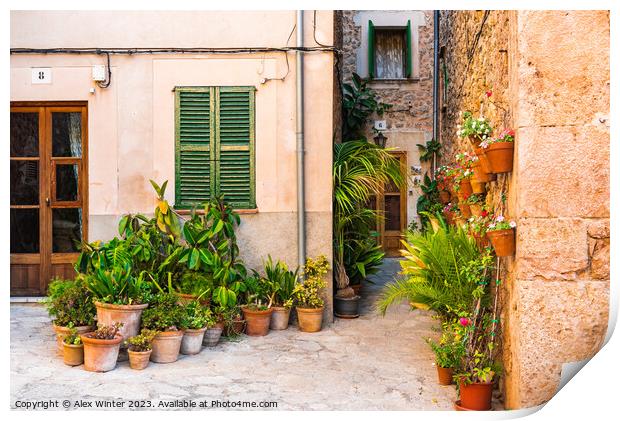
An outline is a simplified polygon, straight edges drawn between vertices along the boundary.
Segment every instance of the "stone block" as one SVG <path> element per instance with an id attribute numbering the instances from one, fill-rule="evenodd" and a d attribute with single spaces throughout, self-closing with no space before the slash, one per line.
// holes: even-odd
<path id="1" fill-rule="evenodd" d="M 591 126 L 592 127 L 543 127 L 519 128 L 517 135 L 517 158 L 515 162 L 518 185 L 517 190 L 520 216 L 533 217 L 608 217 L 610 204 L 610 180 L 609 176 L 610 146 L 609 129 Z"/>
<path id="2" fill-rule="evenodd" d="M 597 239 L 589 238 L 588 240 L 589 244 L 590 264 L 590 277 L 593 279 L 603 280 L 610 279 L 610 239 L 608 238 Z"/>
<path id="3" fill-rule="evenodd" d="M 518 46 L 519 52 L 518 73 L 520 90 L 519 95 L 519 126 L 581 125 L 589 123 L 597 113 L 609 114 L 609 38 L 609 11 L 563 11 L 518 11 Z"/>
<path id="4" fill-rule="evenodd" d="M 610 238 L 610 230 L 609 219 L 602 219 L 600 220 L 596 220 L 588 224 L 587 230 L 588 236 L 594 238 L 598 239 L 605 238 Z"/>

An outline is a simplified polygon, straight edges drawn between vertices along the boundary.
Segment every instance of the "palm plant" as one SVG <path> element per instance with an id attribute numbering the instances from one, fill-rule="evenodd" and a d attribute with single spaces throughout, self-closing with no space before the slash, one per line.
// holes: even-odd
<path id="1" fill-rule="evenodd" d="M 365 207 L 371 196 L 381 192 L 386 183 L 392 182 L 400 187 L 404 182 L 404 178 L 399 161 L 390 155 L 389 151 L 364 141 L 351 141 L 334 145 L 333 183 L 334 189 L 334 231 L 336 280 L 338 289 L 337 296 L 344 297 L 354 296 L 354 292 L 349 286 L 349 279 L 345 265 L 345 248 L 350 246 L 361 226 L 369 227 L 375 222 L 377 217 L 376 212 Z"/>
<path id="2" fill-rule="evenodd" d="M 453 228 L 441 224 L 422 233 L 408 232 L 402 253 L 404 259 L 401 263 L 403 278 L 386 285 L 377 304 L 378 311 L 384 315 L 390 306 L 404 299 L 423 305 L 445 316 L 455 316 L 462 312 L 470 310 L 472 301 L 483 284 L 489 280 L 491 262 L 490 257 L 481 253 L 476 246 L 475 241 L 460 228 Z"/>

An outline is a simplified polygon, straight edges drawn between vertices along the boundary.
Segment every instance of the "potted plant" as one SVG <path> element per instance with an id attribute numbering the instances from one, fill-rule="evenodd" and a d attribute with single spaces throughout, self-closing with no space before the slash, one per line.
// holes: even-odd
<path id="1" fill-rule="evenodd" d="M 157 333 L 158 332 L 143 328 L 139 335 L 132 337 L 127 340 L 128 346 L 129 363 L 131 368 L 137 370 L 143 370 L 148 366 L 151 353 L 152 353 L 152 342 Z"/>
<path id="2" fill-rule="evenodd" d="M 296 285 L 293 293 L 294 303 L 296 307 L 299 329 L 303 332 L 320 332 L 323 315 L 324 301 L 320 296 L 327 284 L 324 278 L 329 269 L 329 263 L 325 256 L 320 256 L 316 259 L 307 258 L 303 270 L 303 276 L 304 282 Z"/>
<path id="3" fill-rule="evenodd" d="M 272 314 L 271 301 L 269 298 L 269 286 L 256 272 L 252 276 L 248 276 L 245 280 L 245 304 L 241 305 L 241 309 L 246 323 L 246 334 L 250 336 L 264 336 L 268 334 Z"/>
<path id="4" fill-rule="evenodd" d="M 438 383 L 441 385 L 449 385 L 453 383 L 453 371 L 458 365 L 464 351 L 463 345 L 456 334 L 452 326 L 454 322 L 445 320 L 442 324 L 442 334 L 439 342 L 435 342 L 428 337 L 427 342 L 435 354 L 435 363 L 438 375 Z"/>
<path id="5" fill-rule="evenodd" d="M 471 112 L 467 111 L 460 113 L 462 117 L 462 123 L 457 126 L 457 135 L 462 138 L 467 138 L 475 148 L 477 146 L 482 142 L 490 137 L 493 129 L 488 119 L 482 116 L 475 118 Z"/>
<path id="6" fill-rule="evenodd" d="M 477 194 L 472 194 L 467 198 L 466 202 L 469 207 L 471 214 L 475 217 L 481 216 L 483 209 L 484 211 L 484 206 L 485 200 L 484 196 Z"/>
<path id="7" fill-rule="evenodd" d="M 468 198 L 474 195 L 464 195 L 461 201 L 459 201 L 458 206 L 460 212 L 461 218 L 463 218 L 467 219 L 472 216 L 468 200 Z"/>
<path id="8" fill-rule="evenodd" d="M 203 339 L 203 346 L 210 347 L 216 346 L 220 339 L 222 335 L 227 319 L 230 318 L 230 312 L 221 306 L 215 307 L 212 311 L 214 315 L 213 320 L 213 324 L 208 326 L 205 332 Z"/>
<path id="9" fill-rule="evenodd" d="M 439 198 L 441 203 L 445 205 L 450 202 L 451 195 L 450 193 L 452 182 L 452 180 L 449 174 L 452 168 L 448 166 L 441 166 L 436 169 L 435 174 L 435 179 L 437 183 L 437 188 L 439 192 Z"/>
<path id="10" fill-rule="evenodd" d="M 84 367 L 86 371 L 105 372 L 115 369 L 121 344 L 123 340 L 123 336 L 119 333 L 122 326 L 119 322 L 113 325 L 108 326 L 99 324 L 98 330 L 80 335 L 81 340 L 84 345 Z"/>
<path id="11" fill-rule="evenodd" d="M 484 249 L 489 246 L 489 241 L 486 235 L 487 226 L 489 222 L 488 213 L 487 209 L 483 209 L 479 217 L 472 216 L 468 221 L 466 229 L 474 239 L 477 245 L 480 250 Z"/>
<path id="12" fill-rule="evenodd" d="M 479 154 L 483 154 L 483 152 L 477 153 L 476 151 L 475 160 L 472 165 L 473 176 L 472 179 L 472 187 L 475 193 L 482 193 L 482 191 L 476 192 L 476 189 L 483 190 L 485 189 L 485 183 L 487 183 L 496 180 L 496 175 L 487 171 L 487 166 L 483 165 L 483 162 L 487 164 L 490 172 L 490 165 L 485 155 L 484 154 L 482 159 Z M 483 151 L 482 148 L 477 148 L 475 149 Z"/>
<path id="13" fill-rule="evenodd" d="M 151 361 L 158 363 L 170 363 L 176 361 L 178 358 L 184 332 L 180 329 L 183 319 L 183 308 L 177 303 L 178 297 L 173 293 L 160 293 L 154 297 L 149 308 L 145 309 L 142 318 L 142 326 L 147 329 L 157 331 L 157 335 L 153 338 L 152 345 Z"/>
<path id="14" fill-rule="evenodd" d="M 495 251 L 495 254 L 499 257 L 511 256 L 515 254 L 515 233 L 516 223 L 513 221 L 507 221 L 501 214 L 494 217 L 490 223 L 487 226 L 486 234 L 490 241 Z"/>
<path id="15" fill-rule="evenodd" d="M 94 320 L 96 311 L 90 291 L 86 287 L 82 275 L 77 275 L 75 280 L 66 280 L 59 278 L 54 278 L 49 285 L 48 290 L 48 295 L 44 302 L 47 309 L 48 313 L 52 319 L 52 326 L 56 335 L 57 347 L 59 353 L 64 353 L 63 339 L 68 335 L 73 327 L 79 334 L 93 331 L 95 324 Z"/>
<path id="16" fill-rule="evenodd" d="M 145 273 L 137 277 L 133 274 L 129 264 L 123 265 L 119 264 L 110 270 L 97 269 L 94 273 L 85 276 L 86 286 L 96 298 L 95 305 L 97 309 L 97 317 L 98 323 L 105 325 L 121 324 L 120 334 L 125 338 L 136 336 L 140 329 L 140 321 L 143 310 L 148 307 L 148 300 L 151 294 L 151 284 L 144 279 Z"/>
<path id="17" fill-rule="evenodd" d="M 184 305 L 196 300 L 199 299 L 201 304 L 205 306 L 208 306 L 210 302 L 208 293 L 213 290 L 213 280 L 209 273 L 201 271 L 189 270 L 185 270 L 181 275 L 177 283 L 177 294 L 179 297 L 179 304 Z"/>
<path id="18" fill-rule="evenodd" d="M 445 218 L 448 225 L 454 225 L 456 222 L 456 220 L 459 215 L 459 209 L 457 205 L 452 203 L 448 203 L 443 209 L 443 214 Z"/>
<path id="19" fill-rule="evenodd" d="M 185 355 L 192 355 L 197 354 L 201 351 L 204 336 L 207 328 L 214 325 L 215 321 L 208 307 L 204 306 L 197 300 L 191 302 L 184 307 L 185 312 L 182 324 L 184 331 L 180 352 Z"/>
<path id="20" fill-rule="evenodd" d="M 280 261 L 273 262 L 270 255 L 264 265 L 265 277 L 265 281 L 268 285 L 270 290 L 270 298 L 272 311 L 270 325 L 270 329 L 275 330 L 284 330 L 288 327 L 294 288 L 298 280 L 299 268 L 294 271 L 289 270 L 286 264 Z"/>
<path id="21" fill-rule="evenodd" d="M 64 337 L 63 342 L 63 360 L 65 364 L 71 366 L 75 366 L 83 364 L 84 360 L 84 347 L 79 334 L 78 330 L 70 324 L 68 327 L 70 332 Z"/>
<path id="22" fill-rule="evenodd" d="M 493 173 L 504 173 L 512 171 L 513 164 L 514 144 L 514 138 L 515 132 L 511 129 L 505 129 L 498 137 L 493 139 L 489 138 L 485 139 L 480 145 L 483 149 L 486 156 L 489 161 Z"/>

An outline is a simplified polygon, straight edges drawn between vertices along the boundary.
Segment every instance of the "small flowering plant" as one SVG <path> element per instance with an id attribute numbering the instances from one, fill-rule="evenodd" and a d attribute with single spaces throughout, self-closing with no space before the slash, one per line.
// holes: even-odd
<path id="1" fill-rule="evenodd" d="M 516 228 L 516 222 L 512 220 L 509 221 L 504 218 L 502 214 L 495 216 L 487 226 L 487 231 L 493 231 L 513 229 Z"/>
<path id="2" fill-rule="evenodd" d="M 454 213 L 459 212 L 458 205 L 455 203 L 448 203 L 443 209 L 443 213 L 456 212 Z"/>
<path id="3" fill-rule="evenodd" d="M 485 202 L 483 195 L 479 194 L 473 194 L 469 196 L 465 199 L 465 200 L 468 205 L 483 205 Z"/>
<path id="4" fill-rule="evenodd" d="M 437 187 L 439 191 L 448 191 L 452 183 L 454 176 L 454 170 L 452 166 L 448 166 L 444 165 L 439 167 L 435 170 L 435 179 L 437 183 Z"/>
<path id="5" fill-rule="evenodd" d="M 493 128 L 488 120 L 483 117 L 475 118 L 471 112 L 467 111 L 462 113 L 463 121 L 461 125 L 457 125 L 457 136 L 463 138 L 470 137 L 477 141 L 476 143 L 482 142 L 490 137 L 493 130 Z"/>
<path id="6" fill-rule="evenodd" d="M 484 140 L 480 143 L 480 147 L 484 148 L 488 148 L 489 145 L 496 143 L 505 143 L 514 142 L 515 133 L 513 129 L 508 128 L 503 130 L 499 136 L 495 138 L 488 138 Z"/>
<path id="7" fill-rule="evenodd" d="M 489 223 L 488 211 L 483 210 L 480 216 L 477 217 L 473 216 L 468 219 L 466 227 L 464 227 L 467 231 L 473 235 L 478 235 L 480 236 L 485 234 Z"/>

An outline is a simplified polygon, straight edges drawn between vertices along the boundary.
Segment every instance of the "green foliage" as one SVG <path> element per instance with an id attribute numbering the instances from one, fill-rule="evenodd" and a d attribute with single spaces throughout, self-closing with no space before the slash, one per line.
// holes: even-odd
<path id="1" fill-rule="evenodd" d="M 368 80 L 362 78 L 353 72 L 351 84 L 347 83 L 343 83 L 343 98 L 342 102 L 343 116 L 343 139 L 346 141 L 364 139 L 364 128 L 370 116 L 375 113 L 380 116 L 387 110 L 393 106 L 379 101 L 375 93 L 368 85 Z"/>
<path id="2" fill-rule="evenodd" d="M 199 301 L 195 300 L 184 306 L 184 315 L 180 326 L 184 329 L 200 329 L 204 327 L 210 327 L 215 324 L 215 320 L 209 308 L 206 306 L 201 305 Z"/>
<path id="3" fill-rule="evenodd" d="M 456 320 L 442 322 L 442 335 L 439 342 L 435 342 L 428 338 L 427 342 L 435 354 L 435 361 L 438 366 L 444 368 L 453 368 L 458 367 L 465 352 L 465 347 L 455 328 L 459 328 Z"/>
<path id="4" fill-rule="evenodd" d="M 112 325 L 98 325 L 98 329 L 93 332 L 86 334 L 90 337 L 94 339 L 99 339 L 108 340 L 115 339 L 119 333 L 120 329 L 124 324 L 119 322 Z"/>
<path id="5" fill-rule="evenodd" d="M 402 241 L 405 248 L 402 253 L 405 258 L 401 263 L 403 279 L 397 280 L 386 285 L 377 304 L 378 310 L 384 315 L 388 307 L 403 299 L 423 304 L 447 317 L 452 317 L 470 308 L 474 295 L 482 282 L 488 282 L 490 261 L 487 255 L 482 255 L 473 240 L 461 229 L 439 225 L 436 230 L 428 230 L 423 233 L 407 233 L 407 241 Z M 470 263 L 475 261 L 477 273 L 481 277 L 470 276 L 473 270 Z"/>
<path id="6" fill-rule="evenodd" d="M 358 240 L 354 239 L 350 241 L 345 249 L 344 258 L 345 267 L 348 275 L 350 284 L 355 285 L 359 284 L 370 275 L 376 273 L 383 260 L 385 254 L 380 245 L 379 246 L 373 236 Z"/>
<path id="7" fill-rule="evenodd" d="M 136 352 L 144 352 L 148 351 L 152 349 L 152 342 L 155 337 L 159 332 L 147 329 L 142 329 L 139 335 L 132 337 L 127 340 L 130 350 Z"/>
<path id="8" fill-rule="evenodd" d="M 428 141 L 424 144 L 417 144 L 420 153 L 419 158 L 420 162 L 428 162 L 433 160 L 434 156 L 441 156 L 440 152 L 441 148 L 441 143 L 433 138 L 432 140 Z"/>
<path id="9" fill-rule="evenodd" d="M 327 273 L 329 269 L 329 263 L 325 256 L 320 255 L 317 259 L 307 258 L 303 271 L 304 282 L 296 285 L 293 292 L 294 302 L 297 307 L 306 308 L 323 308 L 324 302 L 321 297 L 321 293 L 327 285 L 324 277 Z"/>
<path id="10" fill-rule="evenodd" d="M 49 285 L 48 290 L 48 295 L 44 302 L 49 315 L 53 318 L 53 324 L 60 326 L 81 326 L 94 325 L 94 319 L 96 312 L 91 293 L 86 286 L 82 275 L 78 275 L 75 280 L 66 280 L 59 278 L 54 278 Z"/>
<path id="11" fill-rule="evenodd" d="M 470 137 L 478 143 L 490 138 L 493 128 L 490 123 L 489 120 L 483 117 L 477 118 L 474 117 L 471 112 L 467 111 L 462 114 L 463 120 L 457 131 L 457 135 L 462 138 Z"/>
<path id="12" fill-rule="evenodd" d="M 98 269 L 93 274 L 85 275 L 84 278 L 86 286 L 97 299 L 104 303 L 119 304 L 135 304 L 148 303 L 152 295 L 152 284 L 144 279 L 144 273 L 137 277 L 132 274 L 130 264 L 127 264 L 123 267 L 115 267 L 111 270 Z"/>
<path id="13" fill-rule="evenodd" d="M 437 181 L 429 177 L 426 173 L 420 187 L 422 194 L 418 197 L 417 204 L 417 213 L 419 214 L 422 221 L 423 228 L 429 220 L 423 213 L 429 213 L 434 214 L 442 209 L 443 207 L 439 199 L 439 191 Z"/>
<path id="14" fill-rule="evenodd" d="M 269 300 L 272 305 L 290 308 L 292 305 L 293 292 L 299 276 L 299 267 L 294 271 L 290 270 L 285 262 L 279 260 L 274 263 L 270 254 L 267 260 L 264 264 L 264 281 L 267 285 L 269 290 Z"/>
<path id="15" fill-rule="evenodd" d="M 71 322 L 67 327 L 69 328 L 69 333 L 64 337 L 63 342 L 69 345 L 78 345 L 82 344 L 81 338 L 79 334 L 78 333 L 77 329 Z"/>
<path id="16" fill-rule="evenodd" d="M 212 274 L 200 271 L 187 270 L 182 273 L 178 282 L 176 290 L 181 293 L 190 294 L 197 296 L 209 296 L 209 293 L 213 291 L 213 281 Z"/>
<path id="17" fill-rule="evenodd" d="M 177 303 L 177 296 L 173 293 L 160 293 L 154 297 L 148 308 L 143 311 L 142 316 L 142 326 L 147 329 L 154 330 L 159 332 L 164 331 L 171 331 L 178 330 L 182 325 L 185 315 L 184 308 Z"/>

